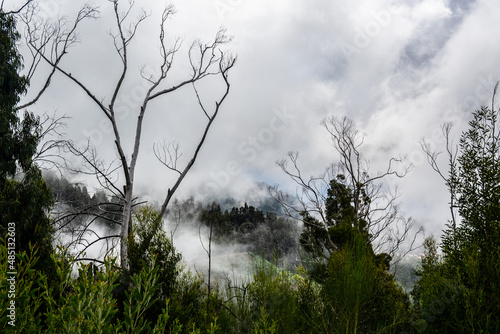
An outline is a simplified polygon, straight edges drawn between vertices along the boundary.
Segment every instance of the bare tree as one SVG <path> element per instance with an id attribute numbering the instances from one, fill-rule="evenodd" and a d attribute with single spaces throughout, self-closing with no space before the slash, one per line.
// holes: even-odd
<path id="1" fill-rule="evenodd" d="M 321 228 L 327 232 L 330 226 L 326 213 L 326 207 L 327 193 L 331 180 L 340 180 L 352 193 L 351 205 L 354 209 L 356 222 L 362 219 L 367 222 L 366 229 L 376 252 L 387 252 L 393 259 L 393 263 L 398 261 L 412 248 L 420 229 L 411 237 L 409 250 L 402 254 L 397 254 L 404 241 L 408 239 L 415 224 L 413 219 L 405 217 L 401 212 L 397 203 L 398 191 L 384 186 L 382 180 L 391 176 L 402 178 L 410 171 L 411 165 L 407 163 L 404 157 L 391 158 L 383 171 L 373 175 L 369 172 L 370 165 L 361 152 L 361 147 L 364 142 L 364 135 L 357 130 L 353 121 L 345 117 L 340 119 L 334 117 L 324 118 L 321 124 L 330 134 L 332 146 L 339 155 L 339 162 L 331 165 L 326 168 L 325 172 L 318 176 L 305 177 L 299 166 L 299 153 L 290 151 L 288 158 L 277 161 L 277 165 L 298 185 L 296 196 L 291 199 L 277 186 L 269 188 L 271 194 L 282 206 L 287 215 L 302 222 L 303 224 Z M 328 258 L 330 253 L 339 247 L 331 240 L 329 233 L 325 233 L 327 245 L 324 256 Z M 316 219 L 307 219 L 312 216 Z"/>
<path id="2" fill-rule="evenodd" d="M 56 71 L 55 66 L 45 76 L 43 85 L 31 100 L 22 103 L 14 107 L 14 112 L 25 111 L 24 117 L 33 117 L 34 121 L 37 125 L 36 134 L 39 140 L 39 146 L 32 159 L 42 170 L 56 170 L 60 172 L 63 167 L 67 162 L 62 152 L 67 144 L 63 130 L 69 117 L 64 115 L 60 116 L 55 113 L 49 114 L 45 112 L 41 117 L 37 117 L 26 108 L 34 105 L 44 93 L 49 86 L 52 78 Z M 55 36 L 56 32 L 56 25 L 44 24 L 36 20 L 35 15 L 37 13 L 35 0 L 26 0 L 12 9 L 5 12 L 5 1 L 1 1 L 0 6 L 0 10 L 7 16 L 11 15 L 17 20 L 23 21 L 28 28 L 26 38 L 39 38 L 40 42 L 39 44 L 41 49 L 37 50 L 29 49 L 31 53 L 31 57 L 23 57 L 23 61 L 31 58 L 31 62 L 26 66 L 23 64 L 27 69 L 23 76 L 30 82 L 36 72 L 41 59 L 40 51 L 46 47 L 51 38 Z M 82 20 L 86 18 L 95 16 L 95 12 L 88 10 L 83 10 L 75 22 L 75 27 Z M 57 59 L 56 64 L 60 62 L 65 53 L 61 53 Z M 67 40 L 68 46 L 76 41 Z M 39 34 L 30 29 L 32 26 Z"/>
<path id="3" fill-rule="evenodd" d="M 86 5 L 79 11 L 75 20 L 71 23 L 66 19 L 60 19 L 54 23 L 41 22 L 35 19 L 37 7 L 33 7 L 24 15 L 27 26 L 27 43 L 33 55 L 33 69 L 43 60 L 55 72 L 61 74 L 87 95 L 94 105 L 108 120 L 112 129 L 114 140 L 114 148 L 119 160 L 112 162 L 107 162 L 99 158 L 97 150 L 90 145 L 83 148 L 73 144 L 68 145 L 69 150 L 83 160 L 85 168 L 80 168 L 76 171 L 94 175 L 103 187 L 117 198 L 121 207 L 121 218 L 116 222 L 120 227 L 120 261 L 122 268 L 128 269 L 127 242 L 132 226 L 132 211 L 137 199 L 134 194 L 136 168 L 141 148 L 144 116 L 149 112 L 151 102 L 159 100 L 185 87 L 191 87 L 195 93 L 199 107 L 206 122 L 199 141 L 186 165 L 180 166 L 178 146 L 155 146 L 155 153 L 164 165 L 178 174 L 177 178 L 172 187 L 167 190 L 161 209 L 161 215 L 165 214 L 167 206 L 173 195 L 195 162 L 210 129 L 219 112 L 221 106 L 228 95 L 230 87 L 228 76 L 236 61 L 235 57 L 220 49 L 231 40 L 223 29 L 219 30 L 213 40 L 207 44 L 197 41 L 191 44 L 187 53 L 190 69 L 186 77 L 174 84 L 167 82 L 174 64 L 174 59 L 181 47 L 181 42 L 177 39 L 171 47 L 166 44 L 166 23 L 175 11 L 173 5 L 166 6 L 161 16 L 158 38 L 160 47 L 159 56 L 160 60 L 153 74 L 140 70 L 141 77 L 147 84 L 146 92 L 136 113 L 137 119 L 133 147 L 127 148 L 122 141 L 123 131 L 119 126 L 117 108 L 117 99 L 124 89 L 124 83 L 129 77 L 129 50 L 141 24 L 150 16 L 143 10 L 135 20 L 130 19 L 134 1 L 128 2 L 127 8 L 122 13 L 119 0 L 110 0 L 113 10 L 115 25 L 115 33 L 110 33 L 116 54 L 121 67 L 121 72 L 112 89 L 111 95 L 103 99 L 83 79 L 71 74 L 70 70 L 64 67 L 61 62 L 62 57 L 69 52 L 69 48 L 78 41 L 77 28 L 84 19 L 96 19 L 99 13 L 97 8 L 91 5 Z M 212 107 L 205 104 L 198 93 L 197 84 L 210 77 L 218 77 L 225 86 L 221 94 Z M 43 90 L 51 83 L 49 77 Z M 99 236 L 98 240 L 104 240 L 107 236 Z"/>
<path id="4" fill-rule="evenodd" d="M 69 117 L 65 116 L 60 116 L 55 113 L 51 115 L 44 113 L 40 122 L 40 131 L 39 135 L 40 141 L 37 151 L 33 157 L 33 161 L 43 170 L 52 171 L 57 171 L 59 175 L 63 176 L 63 171 L 68 164 L 65 154 L 68 143 L 67 136 L 64 130 L 66 127 Z"/>
<path id="5" fill-rule="evenodd" d="M 34 165 L 41 170 L 57 171 L 62 176 L 62 170 L 68 163 L 63 153 L 67 146 L 68 142 L 65 138 L 64 128 L 69 117 L 63 116 L 59 116 L 55 113 L 51 115 L 45 112 L 41 117 L 36 116 L 33 112 L 29 111 L 28 107 L 33 106 L 40 98 L 49 86 L 52 78 L 55 72 L 55 68 L 51 68 L 48 74 L 42 74 L 44 83 L 38 92 L 34 94 L 35 97 L 28 101 L 13 107 L 14 112 L 24 111 L 23 121 L 30 126 L 29 132 L 36 140 L 38 146 L 35 153 L 31 156 L 31 160 Z M 0 4 L 0 10 L 3 15 L 12 17 L 16 22 L 20 21 L 25 23 L 28 28 L 27 36 L 34 38 L 40 38 L 42 47 L 45 48 L 51 36 L 55 36 L 55 25 L 41 24 L 41 22 L 35 18 L 36 8 L 35 1 L 29 0 L 22 4 L 18 3 L 14 5 L 15 7 L 9 11 L 5 11 L 5 4 L 3 0 Z M 29 83 L 37 71 L 41 58 L 33 49 L 30 49 L 32 58 L 30 64 L 28 61 L 27 71 L 23 74 L 23 78 Z M 41 34 L 31 34 L 34 30 L 30 30 L 31 24 Z M 64 54 L 61 54 L 58 58 L 57 63 L 61 60 Z M 25 59 L 31 59 L 28 57 L 23 57 L 23 68 Z M 24 135 L 27 128 L 20 130 Z M 72 220 L 75 218 L 68 215 L 68 219 Z M 20 175 L 25 172 L 19 170 Z"/>
<path id="6" fill-rule="evenodd" d="M 202 247 L 206 253 L 208 258 L 208 266 L 207 275 L 208 273 L 207 282 L 207 294 L 208 298 L 207 303 L 207 314 L 210 315 L 210 304 L 212 277 L 212 252 L 213 230 L 213 223 L 215 219 L 213 215 L 215 211 L 216 204 L 213 202 L 209 210 L 208 217 L 209 226 L 208 235 L 208 249 L 206 248 L 201 236 L 201 224 L 199 227 L 198 234 L 200 242 Z"/>
<path id="7" fill-rule="evenodd" d="M 14 8 L 7 12 L 5 12 L 6 15 L 17 14 L 18 14 L 31 3 L 34 1 L 32 0 L 28 0 L 23 3 L 25 4 L 19 5 L 20 6 Z M 4 11 L 4 4 L 5 2 L 6 1 L 2 0 L 0 4 L 0 11 Z"/>
<path id="8" fill-rule="evenodd" d="M 459 147 L 452 142 L 451 135 L 451 131 L 453 127 L 453 123 L 444 123 L 441 127 L 442 133 L 445 140 L 446 157 L 448 161 L 449 172 L 445 172 L 440 168 L 439 158 L 442 152 L 435 151 L 430 143 L 423 138 L 420 143 L 422 149 L 426 155 L 427 160 L 432 169 L 442 178 L 449 190 L 450 196 L 449 206 L 451 218 L 450 224 L 453 229 L 456 229 L 457 223 L 456 219 L 457 215 L 457 198 L 456 185 L 451 176 L 454 175 L 456 166 L 457 165 L 456 160 L 457 160 Z"/>

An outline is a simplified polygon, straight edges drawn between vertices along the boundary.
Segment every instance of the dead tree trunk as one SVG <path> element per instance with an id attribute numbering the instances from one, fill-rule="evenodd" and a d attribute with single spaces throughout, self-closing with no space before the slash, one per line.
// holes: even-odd
<path id="1" fill-rule="evenodd" d="M 129 48 L 140 26 L 150 16 L 143 10 L 135 21 L 129 18 L 133 8 L 133 2 L 129 2 L 124 12 L 119 8 L 120 0 L 112 0 L 115 25 L 115 31 L 110 33 L 118 59 L 121 65 L 121 72 L 112 89 L 112 94 L 106 98 L 98 97 L 92 86 L 85 83 L 83 79 L 72 75 L 70 71 L 62 66 L 60 60 L 67 53 L 70 46 L 78 41 L 76 31 L 81 22 L 87 18 L 97 18 L 99 10 L 91 5 L 86 5 L 79 11 L 72 25 L 65 19 L 60 19 L 55 23 L 42 22 L 36 19 L 37 9 L 33 6 L 28 6 L 24 19 L 27 26 L 27 43 L 35 60 L 43 60 L 56 72 L 60 73 L 88 96 L 95 106 L 110 122 L 113 132 L 115 150 L 119 160 L 118 166 L 106 162 L 98 158 L 97 151 L 90 146 L 85 148 L 69 145 L 70 151 L 83 159 L 87 169 L 80 172 L 94 174 L 102 186 L 121 201 L 122 209 L 120 241 L 120 262 L 123 269 L 128 269 L 127 243 L 129 234 L 132 229 L 132 213 L 135 200 L 134 192 L 136 168 L 140 153 L 144 119 L 149 110 L 150 102 L 161 99 L 183 88 L 193 88 L 201 111 L 200 116 L 206 119 L 206 125 L 191 158 L 184 167 L 178 167 L 180 154 L 172 158 L 169 146 L 155 146 L 155 154 L 169 170 L 176 172 L 178 176 L 172 187 L 168 188 L 161 210 L 162 216 L 166 211 L 166 207 L 177 189 L 195 162 L 222 104 L 228 95 L 230 86 L 228 78 L 230 69 L 235 65 L 236 58 L 220 49 L 231 40 L 221 29 L 210 43 L 193 42 L 186 55 L 191 68 L 184 78 L 173 84 L 165 82 L 174 63 L 174 56 L 179 52 L 181 44 L 178 39 L 171 47 L 167 46 L 165 38 L 165 24 L 175 11 L 173 6 L 166 6 L 161 16 L 158 39 L 160 46 L 159 56 L 160 61 L 151 73 L 140 72 L 141 77 L 148 85 L 145 95 L 137 111 L 136 129 L 132 149 L 125 147 L 122 140 L 123 130 L 119 126 L 116 112 L 118 96 L 123 92 L 125 82 L 129 77 Z M 198 82 L 210 79 L 223 81 L 224 88 L 221 97 L 217 99 L 211 108 L 203 103 L 196 86 Z M 112 175 L 120 172 L 124 183 L 119 185 Z"/>

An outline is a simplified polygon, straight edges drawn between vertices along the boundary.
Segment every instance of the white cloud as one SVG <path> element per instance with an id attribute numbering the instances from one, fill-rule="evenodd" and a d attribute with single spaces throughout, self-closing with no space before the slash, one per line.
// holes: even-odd
<path id="1" fill-rule="evenodd" d="M 416 6 L 413 11 L 413 15 L 414 19 L 418 21 L 423 20 L 428 20 L 441 19 L 449 17 L 453 13 L 448 6 L 449 4 L 449 0 L 424 0 Z"/>

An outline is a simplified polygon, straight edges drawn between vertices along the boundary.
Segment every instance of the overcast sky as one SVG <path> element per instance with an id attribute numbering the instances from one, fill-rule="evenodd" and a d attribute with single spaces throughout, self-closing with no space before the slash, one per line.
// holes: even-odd
<path id="1" fill-rule="evenodd" d="M 500 28 L 500 2 L 496 0 L 469 1 L 419 0 L 394 1 L 380 0 L 274 0 L 173 0 L 177 10 L 167 29 L 170 38 L 180 37 L 185 41 L 177 56 L 180 66 L 187 53 L 187 47 L 196 37 L 208 42 L 222 25 L 234 39 L 227 48 L 239 57 L 237 64 L 230 74 L 231 92 L 192 171 L 182 186 L 179 195 L 200 194 L 203 189 L 235 196 L 243 201 L 251 201 L 256 192 L 249 191 L 255 181 L 281 185 L 293 190 L 293 186 L 274 162 L 286 156 L 288 151 L 300 151 L 300 162 L 305 175 L 317 174 L 337 157 L 329 143 L 327 133 L 318 123 L 327 116 L 349 116 L 366 135 L 365 153 L 376 173 L 392 156 L 407 155 L 415 167 L 405 179 L 398 180 L 403 210 L 425 227 L 428 233 L 439 233 L 448 219 L 447 194 L 444 184 L 426 163 L 418 141 L 424 136 L 439 149 L 445 148 L 439 135 L 442 122 L 456 122 L 455 140 L 467 125 L 473 111 L 483 105 L 490 105 L 493 86 L 500 77 L 500 46 L 496 35 Z M 195 108 L 193 90 L 185 89 L 153 106 L 145 120 L 145 133 L 136 180 L 136 190 L 148 198 L 161 202 L 173 177 L 152 156 L 152 144 L 163 139 L 179 140 L 186 159 L 200 135 L 203 112 Z M 81 43 L 71 50 L 61 65 L 92 88 L 98 96 L 109 101 L 111 89 L 119 74 L 118 59 L 107 31 L 115 29 L 109 1 L 96 1 L 101 10 L 101 19 L 82 23 L 80 33 Z M 69 138 L 79 142 L 89 135 L 105 159 L 114 160 L 111 134 L 103 124 L 104 116 L 75 85 L 59 75 L 38 105 L 32 109 L 38 113 L 56 110 L 71 117 L 67 131 Z M 127 83 L 125 94 L 139 96 L 144 83 L 136 76 L 141 65 L 153 68 L 159 64 L 158 39 L 159 16 L 164 5 L 157 1 L 136 1 L 136 9 L 143 8 L 152 15 L 141 26 L 136 39 L 131 45 L 131 72 L 136 71 Z M 42 14 L 48 17 L 74 16 L 83 1 L 42 0 Z M 137 109 L 134 105 L 121 122 L 128 153 L 132 151 L 132 135 Z M 217 84 L 199 87 L 207 102 L 222 91 Z M 181 65 L 175 73 L 181 79 L 185 69 Z M 38 82 L 34 79 L 31 87 L 35 90 Z"/>

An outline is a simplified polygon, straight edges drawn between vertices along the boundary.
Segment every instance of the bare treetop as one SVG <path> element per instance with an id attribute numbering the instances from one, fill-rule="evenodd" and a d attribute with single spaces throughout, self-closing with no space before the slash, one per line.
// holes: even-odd
<path id="1" fill-rule="evenodd" d="M 194 41 L 189 45 L 186 56 L 190 69 L 181 79 L 171 78 L 171 71 L 181 50 L 181 39 L 176 39 L 170 46 L 166 40 L 166 26 L 169 19 L 175 12 L 174 6 L 166 5 L 161 15 L 157 37 L 160 46 L 156 63 L 147 72 L 143 66 L 138 73 L 146 83 L 146 91 L 135 112 L 136 118 L 133 147 L 125 147 L 122 137 L 130 135 L 121 128 L 118 119 L 118 98 L 126 88 L 124 83 L 130 76 L 130 51 L 131 45 L 142 25 L 151 16 L 144 10 L 140 10 L 139 15 L 132 19 L 133 1 L 126 2 L 122 10 L 122 1 L 110 0 L 113 10 L 114 27 L 109 33 L 121 70 L 111 89 L 112 93 L 108 96 L 85 82 L 85 78 L 72 74 L 70 69 L 63 65 L 62 60 L 74 44 L 79 42 L 78 29 L 82 22 L 88 19 L 99 19 L 99 10 L 97 6 L 89 4 L 83 6 L 72 21 L 66 18 L 61 18 L 54 22 L 44 20 L 37 16 L 37 8 L 35 4 L 29 4 L 22 17 L 26 27 L 26 38 L 32 57 L 27 77 L 32 77 L 41 62 L 45 62 L 51 69 L 43 87 L 33 100 L 20 107 L 25 108 L 35 103 L 49 86 L 55 73 L 59 73 L 88 97 L 109 122 L 112 129 L 114 146 L 118 160 L 110 162 L 99 157 L 98 149 L 92 147 L 90 142 L 83 148 L 71 143 L 67 145 L 68 149 L 84 162 L 84 168 L 69 167 L 76 172 L 94 175 L 103 187 L 119 199 L 122 209 L 120 241 L 121 267 L 127 268 L 127 248 L 126 241 L 132 228 L 132 208 L 136 199 L 134 195 L 135 174 L 143 137 L 143 120 L 149 109 L 150 102 L 161 99 L 183 88 L 192 89 L 196 97 L 196 101 L 205 124 L 197 144 L 187 162 L 182 165 L 179 159 L 183 153 L 178 142 L 174 144 L 154 145 L 154 153 L 167 170 L 177 173 L 177 180 L 165 190 L 165 196 L 161 209 L 161 215 L 165 214 L 168 203 L 195 162 L 211 127 L 229 93 L 229 73 L 236 62 L 236 57 L 223 49 L 231 39 L 222 28 L 217 31 L 214 38 L 209 42 Z M 223 83 L 224 88 L 217 99 L 210 104 L 204 102 L 199 93 L 197 84 L 211 78 Z"/>
<path id="2" fill-rule="evenodd" d="M 366 229 L 376 252 L 386 252 L 392 257 L 396 256 L 415 224 L 413 219 L 405 217 L 400 211 L 397 199 L 399 195 L 397 189 L 387 189 L 382 182 L 386 177 L 393 176 L 402 178 L 411 170 L 411 166 L 404 157 L 390 158 L 385 169 L 380 172 L 373 174 L 369 171 L 369 161 L 365 159 L 361 151 L 364 140 L 364 134 L 357 129 L 353 121 L 345 117 L 339 118 L 332 116 L 322 120 L 321 124 L 330 134 L 331 144 L 339 158 L 338 162 L 330 164 L 323 173 L 317 176 L 305 177 L 299 165 L 299 152 L 290 152 L 287 159 L 278 160 L 277 164 L 298 186 L 295 198 L 291 200 L 277 186 L 269 188 L 271 194 L 282 206 L 286 214 L 303 222 L 303 224 L 323 229 L 327 232 L 333 222 L 329 221 L 327 214 L 326 204 L 332 179 L 343 184 L 351 193 L 351 204 L 354 210 L 356 221 L 361 220 L 366 221 Z M 330 239 L 328 248 L 329 252 L 339 249 Z M 419 230 L 409 241 L 411 249 Z M 400 257 L 394 259 L 396 263 Z M 401 255 L 406 254 L 408 250 Z"/>

